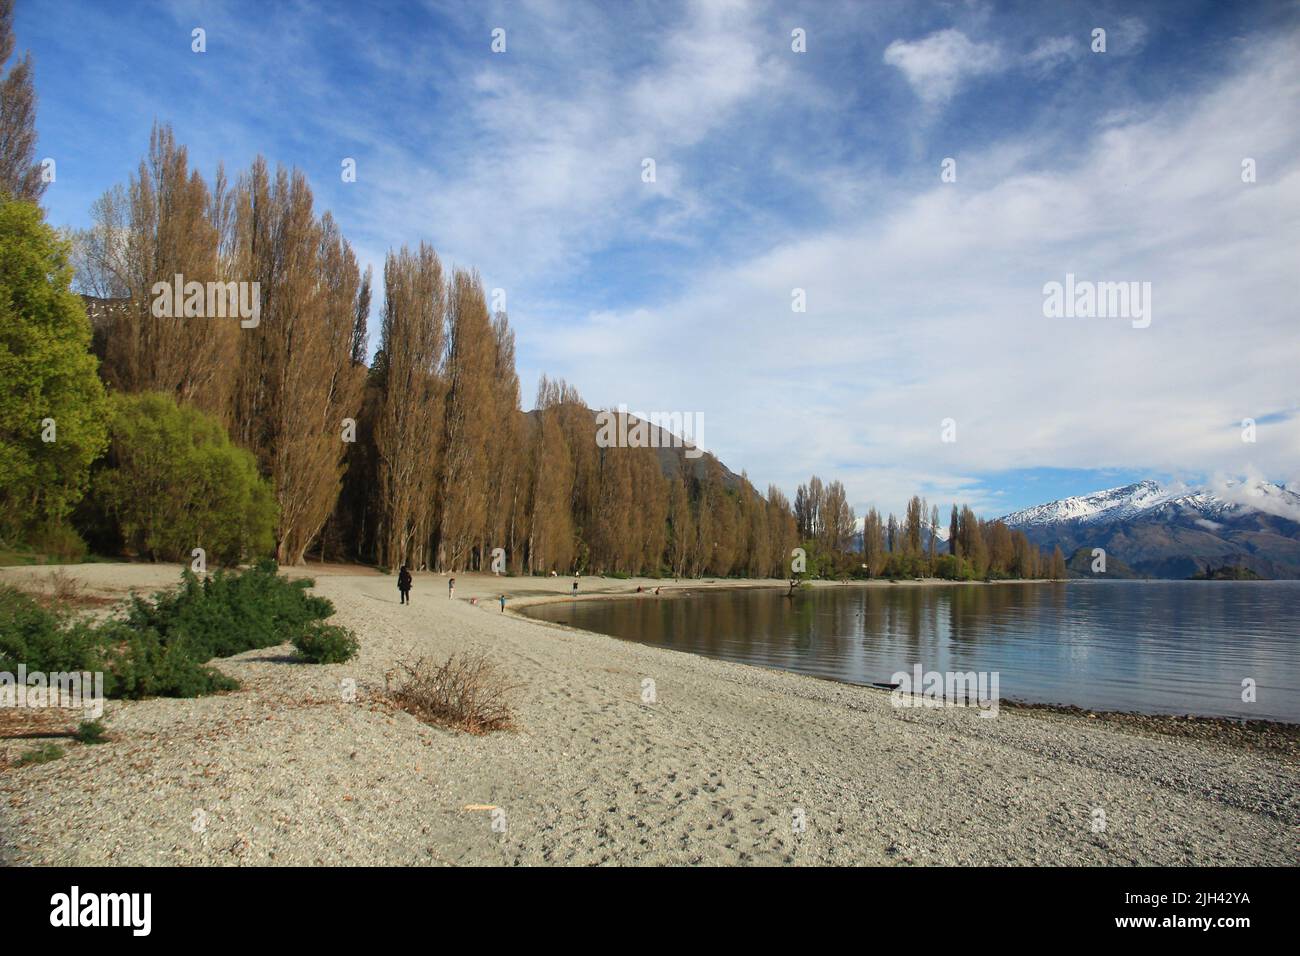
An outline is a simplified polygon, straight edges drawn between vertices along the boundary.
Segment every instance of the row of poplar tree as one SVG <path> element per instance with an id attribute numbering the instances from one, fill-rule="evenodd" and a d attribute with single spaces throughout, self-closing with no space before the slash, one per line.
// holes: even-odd
<path id="1" fill-rule="evenodd" d="M 824 577 L 914 578 L 921 577 L 980 580 L 991 578 L 1066 578 L 1065 558 L 1058 547 L 1048 554 L 1031 543 L 1023 531 L 1010 529 L 1002 520 L 980 520 L 969 507 L 953 505 L 946 530 L 940 523 L 940 509 L 919 496 L 911 497 L 901 518 L 870 509 L 859 524 L 840 481 L 824 483 L 816 475 L 796 490 L 793 508 L 797 534 L 807 553 L 809 572 Z"/>
<path id="2" fill-rule="evenodd" d="M 782 576 L 797 542 L 790 504 L 776 487 L 765 496 L 711 458 L 660 457 L 653 447 L 597 448 L 595 418 L 572 385 L 542 378 L 532 413 L 522 412 L 512 329 L 504 312 L 490 313 L 480 278 L 470 270 L 447 270 L 427 244 L 388 253 L 379 290 L 328 213 L 317 214 L 310 186 L 300 171 L 271 170 L 261 158 L 232 180 L 220 168 L 210 183 L 195 169 L 168 126 L 154 128 L 147 155 L 127 183 L 112 188 L 94 204 L 91 228 L 69 234 L 76 285 L 91 305 L 99 373 L 109 395 L 167 396 L 221 424 L 236 445 L 252 454 L 275 499 L 274 552 L 280 563 L 298 563 L 310 557 L 449 570 L 486 569 L 500 552 L 507 572 Z M 155 285 L 257 282 L 261 312 L 251 328 L 232 318 L 157 315 Z M 367 325 L 373 295 L 380 295 L 380 339 L 370 364 Z M 166 557 L 188 552 L 172 543 L 145 556 Z M 134 539 L 170 540 L 153 533 L 123 536 L 128 552 Z M 37 421 L 43 410 L 33 408 L 23 421 Z M 39 187 L 24 198 L 39 201 Z"/>

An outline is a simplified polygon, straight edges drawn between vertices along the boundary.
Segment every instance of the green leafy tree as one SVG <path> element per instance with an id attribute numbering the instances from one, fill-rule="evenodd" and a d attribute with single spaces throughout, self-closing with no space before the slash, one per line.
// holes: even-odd
<path id="1" fill-rule="evenodd" d="M 127 549 L 153 560 L 188 560 L 194 548 L 203 548 L 209 560 L 228 565 L 272 553 L 278 512 L 271 489 L 260 476 L 252 454 L 233 445 L 218 421 L 194 408 L 177 405 L 171 397 L 158 393 L 115 395 L 112 399 L 111 442 L 107 458 L 95 477 L 93 497 L 99 511 L 117 528 Z"/>
<path id="2" fill-rule="evenodd" d="M 40 208 L 28 202 L 0 200 L 0 535 L 21 535 L 37 528 L 60 525 L 85 492 L 91 464 L 105 450 L 107 427 L 107 406 L 94 355 L 90 353 L 91 328 L 79 297 L 69 290 L 72 277 L 69 246 L 44 221 Z"/>

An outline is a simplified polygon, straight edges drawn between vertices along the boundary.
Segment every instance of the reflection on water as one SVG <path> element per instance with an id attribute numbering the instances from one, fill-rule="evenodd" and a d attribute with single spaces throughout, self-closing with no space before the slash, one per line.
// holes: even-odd
<path id="1" fill-rule="evenodd" d="M 542 604 L 527 611 L 534 616 L 653 645 L 860 684 L 887 681 L 893 673 L 919 664 L 932 671 L 999 671 L 1003 699 L 1071 704 L 1097 709 L 1252 717 L 1300 722 L 1300 630 L 1294 613 L 1300 602 L 1300 582 L 1083 582 L 1060 584 L 815 588 L 788 599 L 781 589 L 702 591 L 687 597 L 652 597 Z M 1255 681 L 1256 702 L 1242 702 L 1242 680 Z"/>

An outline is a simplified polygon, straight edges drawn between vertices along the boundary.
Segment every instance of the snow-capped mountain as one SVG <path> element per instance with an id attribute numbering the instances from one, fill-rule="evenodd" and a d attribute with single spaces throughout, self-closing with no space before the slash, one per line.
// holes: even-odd
<path id="1" fill-rule="evenodd" d="M 1286 486 L 1263 481 L 1222 481 L 1209 488 L 1164 485 L 1152 479 L 1125 486 L 1054 501 L 1005 515 L 1001 520 L 1041 545 L 1059 544 L 1068 555 L 1078 548 L 1102 547 L 1131 566 L 1138 573 L 1156 577 L 1187 577 L 1194 573 L 1225 566 L 1247 567 L 1262 577 L 1300 577 L 1300 494 Z"/>
<path id="2" fill-rule="evenodd" d="M 1129 485 L 1080 496 L 1074 496 L 1042 504 L 1003 516 L 1001 520 L 1010 527 L 1024 529 L 1065 521 L 1096 522 L 1129 516 L 1169 499 L 1169 494 L 1156 481 L 1146 480 Z"/>
<path id="3" fill-rule="evenodd" d="M 1226 481 L 1217 492 L 1207 489 L 1169 488 L 1149 479 L 1133 484 L 1080 496 L 1069 497 L 1008 514 L 1000 519 L 1010 527 L 1024 529 L 1065 522 L 1077 522 L 1081 524 L 1101 524 L 1131 519 L 1145 512 L 1162 512 L 1212 520 L 1254 510 L 1300 522 L 1300 495 L 1284 486 L 1265 482 Z"/>

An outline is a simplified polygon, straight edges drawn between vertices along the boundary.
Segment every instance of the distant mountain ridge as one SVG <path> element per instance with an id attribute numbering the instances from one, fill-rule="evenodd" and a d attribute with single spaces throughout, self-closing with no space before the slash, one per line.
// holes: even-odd
<path id="1" fill-rule="evenodd" d="M 742 484 L 742 477 L 734 472 L 712 454 L 702 449 L 695 449 L 688 439 L 662 428 L 650 421 L 645 421 L 649 447 L 654 448 L 663 476 L 671 481 L 676 478 L 704 480 L 710 463 L 717 463 L 722 484 L 728 490 L 738 490 Z M 602 411 L 581 406 L 581 411 L 592 418 L 592 442 L 594 443 L 599 429 L 597 417 Z M 629 413 L 615 412 L 615 416 L 626 421 L 624 428 L 630 429 L 642 420 Z M 524 413 L 531 427 L 535 427 L 540 413 L 534 409 Z"/>
<path id="2" fill-rule="evenodd" d="M 1241 567 L 1267 578 L 1300 578 L 1300 495 L 1288 487 L 1265 481 L 1227 482 L 1217 489 L 1166 486 L 1151 479 L 1124 486 L 1057 500 L 1008 514 L 1000 519 L 1010 527 L 1024 532 L 1033 543 L 1045 546 L 1059 545 L 1067 556 L 1081 548 L 1103 548 L 1138 575 L 1182 579 L 1223 567 Z"/>

